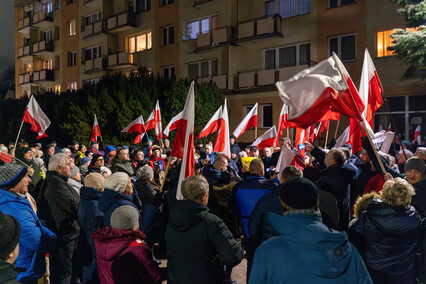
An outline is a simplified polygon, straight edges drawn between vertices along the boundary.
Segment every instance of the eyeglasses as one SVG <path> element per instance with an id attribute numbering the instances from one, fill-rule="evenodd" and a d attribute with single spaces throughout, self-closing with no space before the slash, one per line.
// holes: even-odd
<path id="1" fill-rule="evenodd" d="M 104 161 L 104 159 L 102 158 L 98 159 L 96 160 L 98 161 Z"/>

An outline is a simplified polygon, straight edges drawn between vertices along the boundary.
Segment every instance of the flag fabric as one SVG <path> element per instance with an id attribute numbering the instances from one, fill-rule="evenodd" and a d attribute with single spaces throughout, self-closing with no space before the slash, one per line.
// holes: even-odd
<path id="1" fill-rule="evenodd" d="M 214 145 L 213 151 L 217 152 L 221 152 L 225 154 L 228 158 L 228 160 L 231 156 L 230 145 L 229 125 L 229 121 L 227 107 L 227 99 L 225 99 L 224 106 L 222 110 L 220 122 L 219 132 L 218 132 Z"/>
<path id="2" fill-rule="evenodd" d="M 153 110 L 150 114 L 146 121 L 145 126 L 146 130 L 150 130 L 155 128 L 155 110 Z"/>
<path id="3" fill-rule="evenodd" d="M 334 147 L 337 148 L 341 147 L 345 144 L 350 142 L 349 141 L 350 127 L 347 127 L 341 135 L 336 141 L 336 143 Z"/>
<path id="4" fill-rule="evenodd" d="M 162 137 L 162 129 L 161 114 L 159 105 L 159 101 L 157 100 L 154 112 L 155 128 L 155 132 L 158 142 Z"/>
<path id="5" fill-rule="evenodd" d="M 138 133 L 133 143 L 136 144 L 140 143 L 142 139 L 146 132 L 145 125 L 142 115 L 137 118 L 121 131 L 123 133 L 131 133 L 136 132 Z"/>
<path id="6" fill-rule="evenodd" d="M 277 137 L 277 133 L 275 125 L 272 127 L 254 141 L 251 146 L 258 146 L 258 147 L 260 151 L 267 147 L 273 147 L 275 143 Z"/>
<path id="7" fill-rule="evenodd" d="M 173 130 L 177 129 L 178 126 L 182 117 L 182 113 L 184 112 L 181 112 L 178 114 L 170 120 L 169 124 L 166 127 L 163 132 L 164 136 L 167 137 L 169 136 L 169 132 Z"/>
<path id="8" fill-rule="evenodd" d="M 283 169 L 291 165 L 295 166 L 301 169 L 302 170 L 306 167 L 302 160 L 290 149 L 286 146 L 283 146 L 280 153 L 279 159 L 278 159 L 275 171 L 279 173 L 278 174 L 279 179 L 281 178 L 281 174 Z"/>
<path id="9" fill-rule="evenodd" d="M 194 81 L 192 81 L 188 94 L 186 102 L 182 114 L 182 118 L 180 121 L 175 139 L 172 150 L 170 155 L 182 159 L 180 172 L 176 196 L 177 200 L 182 200 L 183 198 L 181 191 L 181 184 L 184 179 L 194 174 L 195 172 L 194 145 L 194 100 L 195 102 L 194 93 Z"/>
<path id="10" fill-rule="evenodd" d="M 288 121 L 287 123 L 288 117 L 288 106 L 285 104 L 284 103 L 280 113 L 279 120 L 278 128 L 277 137 L 275 144 L 276 147 L 278 147 L 279 143 L 278 141 L 280 137 L 281 137 L 283 133 L 283 129 L 289 128 L 288 127 Z"/>
<path id="11" fill-rule="evenodd" d="M 301 159 L 305 158 L 306 151 L 306 147 L 305 143 L 308 142 L 306 129 L 300 128 L 301 127 L 296 127 L 295 142 L 295 146 L 300 155 Z"/>
<path id="12" fill-rule="evenodd" d="M 389 132 L 381 131 L 379 132 L 374 134 L 374 138 L 372 140 L 373 143 L 377 149 L 385 153 L 389 153 L 388 152 L 395 136 L 395 132 Z"/>
<path id="13" fill-rule="evenodd" d="M 30 123 L 32 125 L 31 128 L 32 131 L 37 133 L 38 134 L 36 138 L 37 139 L 43 138 L 48 136 L 45 132 L 48 127 L 49 127 L 51 123 L 47 116 L 45 114 L 41 109 L 39 105 L 35 99 L 34 96 L 31 96 L 30 100 L 27 106 L 26 106 L 22 120 L 24 122 Z"/>
<path id="14" fill-rule="evenodd" d="M 411 142 L 414 142 L 412 143 L 417 142 L 418 145 L 422 144 L 421 143 L 421 137 L 420 133 L 421 127 L 422 126 L 418 125 L 415 130 L 414 135 L 414 140 Z"/>
<path id="15" fill-rule="evenodd" d="M 314 140 L 318 139 L 321 135 L 322 132 L 328 131 L 330 122 L 330 120 L 326 120 L 328 121 L 320 121 L 318 126 L 315 128 L 314 133 Z"/>
<path id="16" fill-rule="evenodd" d="M 282 81 L 275 83 L 281 98 L 289 107 L 288 121 L 290 127 L 297 126 L 305 129 L 316 122 L 324 120 L 329 120 L 336 112 L 362 120 L 360 110 L 364 110 L 364 104 L 359 95 L 346 69 L 341 62 L 337 55 L 332 56 L 313 67 L 300 72 L 293 77 L 286 81 Z"/>
<path id="17" fill-rule="evenodd" d="M 240 123 L 234 131 L 233 134 L 236 138 L 236 139 L 240 136 L 247 130 L 253 127 L 257 127 L 258 123 L 258 104 L 256 103 L 252 109 L 250 111 Z"/>
<path id="18" fill-rule="evenodd" d="M 221 122 L 222 116 L 222 106 L 219 107 L 219 108 L 210 119 L 207 123 L 203 129 L 200 133 L 197 139 L 199 139 L 207 136 L 219 130 Z"/>
<path id="19" fill-rule="evenodd" d="M 94 122 L 92 132 L 91 142 L 93 141 L 97 141 L 97 137 L 100 136 L 101 136 L 100 128 L 97 120 L 96 114 L 94 114 Z"/>
<path id="20" fill-rule="evenodd" d="M 13 159 L 13 156 L 10 155 L 5 153 L 0 152 L 0 160 L 1 160 L 6 163 L 11 163 Z"/>
<path id="21" fill-rule="evenodd" d="M 92 150 L 93 154 L 98 154 L 104 156 L 105 156 L 105 153 L 103 151 L 99 150 L 92 146 L 90 149 L 91 152 Z"/>
<path id="22" fill-rule="evenodd" d="M 313 143 L 313 142 L 315 138 L 315 124 L 313 124 L 313 125 L 307 128 L 306 130 L 307 140 L 309 143 Z"/>

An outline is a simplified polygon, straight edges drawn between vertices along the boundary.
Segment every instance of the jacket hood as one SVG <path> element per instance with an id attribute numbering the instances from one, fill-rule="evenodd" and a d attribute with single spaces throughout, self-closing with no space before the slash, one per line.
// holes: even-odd
<path id="1" fill-rule="evenodd" d="M 323 224 L 319 215 L 298 214 L 281 216 L 271 213 L 267 213 L 267 217 L 276 231 L 282 236 L 278 237 L 287 244 L 296 253 L 298 247 L 303 246 L 305 251 L 309 251 L 310 259 L 312 266 L 317 268 L 312 272 L 322 278 L 328 278 L 332 279 L 337 278 L 344 274 L 351 263 L 354 248 L 349 242 L 346 232 L 340 232 L 330 229 Z"/>
<path id="2" fill-rule="evenodd" d="M 367 206 L 371 203 L 374 197 L 379 197 L 379 195 L 375 192 L 371 192 L 366 194 L 365 194 L 360 197 L 358 197 L 354 205 L 353 210 L 353 216 L 354 218 L 358 218 L 361 213 L 366 210 Z"/>
<path id="3" fill-rule="evenodd" d="M 191 200 L 178 200 L 170 210 L 170 217 L 169 221 L 172 228 L 177 231 L 185 232 L 191 229 L 195 225 L 199 223 L 208 213 L 208 208 L 200 203 L 195 202 Z"/>
<path id="4" fill-rule="evenodd" d="M 111 261 L 123 252 L 131 243 L 137 239 L 145 240 L 146 236 L 141 231 L 125 230 L 121 230 L 108 227 L 105 227 L 92 234 L 92 238 L 95 240 L 97 256 L 105 261 Z"/>
<path id="5" fill-rule="evenodd" d="M 93 188 L 84 186 L 83 185 L 80 189 L 80 199 L 83 200 L 99 200 L 102 195 L 102 192 Z"/>
<path id="6" fill-rule="evenodd" d="M 109 189 L 105 189 L 103 193 L 101 195 L 99 201 L 99 208 L 102 212 L 106 212 L 111 205 L 115 202 L 120 199 L 124 200 L 128 200 L 130 202 L 132 201 L 132 197 Z"/>

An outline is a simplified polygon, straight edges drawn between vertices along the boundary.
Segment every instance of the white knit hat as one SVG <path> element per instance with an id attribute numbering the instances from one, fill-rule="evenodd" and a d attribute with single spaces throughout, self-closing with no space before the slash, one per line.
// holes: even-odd
<path id="1" fill-rule="evenodd" d="M 113 190 L 117 192 L 122 193 L 124 192 L 128 183 L 129 177 L 126 173 L 120 172 L 116 172 L 111 175 L 104 183 L 104 188 Z"/>

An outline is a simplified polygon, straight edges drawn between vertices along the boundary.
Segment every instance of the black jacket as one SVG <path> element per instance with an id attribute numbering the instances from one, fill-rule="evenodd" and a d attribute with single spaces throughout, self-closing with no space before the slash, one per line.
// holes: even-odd
<path id="1" fill-rule="evenodd" d="M 0 261 L 0 283 L 5 284 L 15 284 L 22 283 L 16 280 L 18 272 L 15 266 L 11 264 L 4 261 Z"/>
<path id="2" fill-rule="evenodd" d="M 426 218 L 426 174 L 420 181 L 413 185 L 416 194 L 412 197 L 412 201 L 411 203 L 414 208 L 415 208 L 422 218 Z"/>

